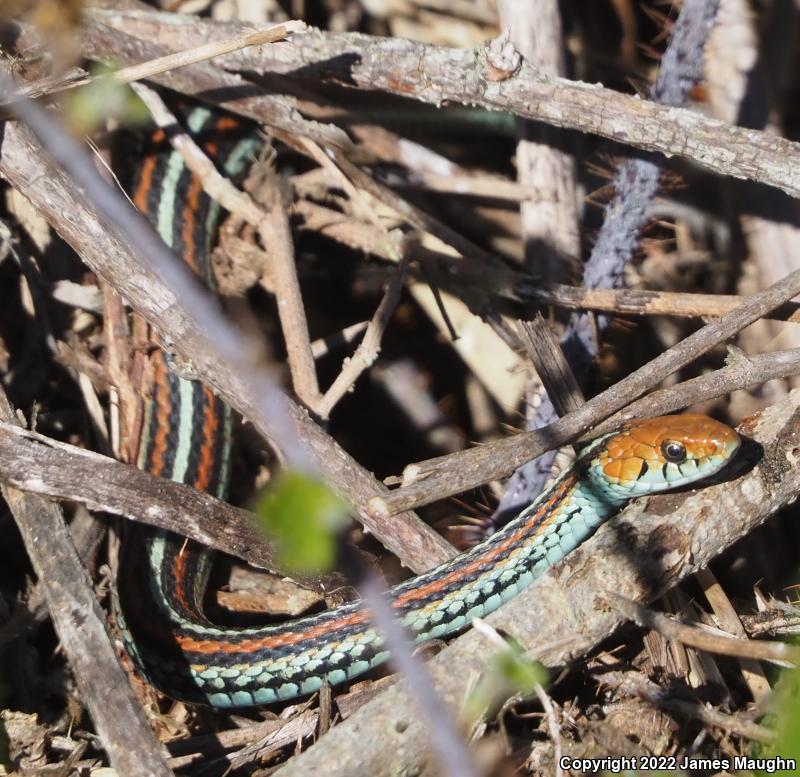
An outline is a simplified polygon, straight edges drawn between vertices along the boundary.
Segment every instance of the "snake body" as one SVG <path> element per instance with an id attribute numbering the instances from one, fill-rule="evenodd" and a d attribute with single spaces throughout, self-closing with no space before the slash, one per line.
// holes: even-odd
<path id="1" fill-rule="evenodd" d="M 144 677 L 169 696 L 222 708 L 240 708 L 286 700 L 318 690 L 326 682 L 336 686 L 362 674 L 390 658 L 380 635 L 371 625 L 369 612 L 358 602 L 280 624 L 244 628 L 215 626 L 203 613 L 202 601 L 209 570 L 209 555 L 194 543 L 166 533 L 136 528 L 125 541 L 118 580 L 118 621 L 126 648 Z M 687 485 L 718 472 L 738 449 L 740 439 L 732 429 L 705 416 L 685 414 L 633 422 L 592 442 L 547 490 L 500 531 L 459 556 L 418 577 L 398 585 L 388 592 L 396 615 L 418 643 L 464 630 L 474 618 L 488 615 L 569 554 L 631 498 Z M 230 411 L 208 388 L 177 376 L 161 350 L 152 351 L 145 370 L 146 401 L 138 449 L 138 465 L 156 474 L 225 496 L 230 446 Z M 164 240 L 210 285 L 214 283 L 208 265 L 209 239 L 217 214 L 178 154 L 157 134 L 151 153 L 144 158 L 134 187 L 133 202 L 151 218 Z M 223 170 L 237 175 L 253 148 L 251 140 L 228 144 Z M 186 124 L 199 135 L 217 120 L 208 111 L 190 113 Z"/>

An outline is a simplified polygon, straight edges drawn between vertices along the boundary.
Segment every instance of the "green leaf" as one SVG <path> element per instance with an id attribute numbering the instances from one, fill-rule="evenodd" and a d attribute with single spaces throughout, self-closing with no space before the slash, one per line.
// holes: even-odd
<path id="1" fill-rule="evenodd" d="M 508 687 L 526 696 L 532 694 L 537 686 L 542 686 L 547 682 L 548 676 L 547 670 L 539 663 L 529 658 L 517 643 L 509 643 L 508 649 L 499 651 L 490 658 L 490 666 L 505 682 Z"/>
<path id="2" fill-rule="evenodd" d="M 337 535 L 349 522 L 349 509 L 346 503 L 318 479 L 295 471 L 285 471 L 279 475 L 266 491 L 258 499 L 254 508 L 258 523 L 276 549 L 280 565 L 287 571 L 301 573 L 318 573 L 330 569 L 335 560 Z"/>
<path id="3" fill-rule="evenodd" d="M 774 728 L 777 734 L 776 740 L 766 748 L 765 757 L 780 757 L 784 759 L 794 759 L 796 763 L 800 764 L 800 714 L 800 667 L 782 672 L 776 688 L 776 705 L 774 717 Z"/>
<path id="4" fill-rule="evenodd" d="M 463 713 L 466 720 L 471 723 L 484 716 L 485 712 L 494 710 L 506 699 L 517 694 L 528 696 L 533 694 L 537 686 L 544 686 L 548 679 L 548 673 L 545 667 L 527 656 L 521 646 L 513 641 L 508 641 L 507 646 L 498 650 L 489 657 L 487 670 L 475 687 L 466 697 Z"/>
<path id="5" fill-rule="evenodd" d="M 105 76 L 112 70 L 98 66 L 92 69 L 92 75 L 97 77 L 85 86 L 76 89 L 66 94 L 63 103 L 67 120 L 74 133 L 78 135 L 88 135 L 111 118 L 119 120 L 126 124 L 136 126 L 145 123 L 149 117 L 149 113 L 144 105 L 129 87 Z"/>

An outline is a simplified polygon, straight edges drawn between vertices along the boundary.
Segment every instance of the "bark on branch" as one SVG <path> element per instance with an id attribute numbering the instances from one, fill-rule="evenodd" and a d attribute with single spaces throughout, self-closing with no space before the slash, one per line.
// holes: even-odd
<path id="1" fill-rule="evenodd" d="M 277 571 L 274 555 L 264 541 L 263 534 L 253 525 L 250 513 L 216 499 L 209 494 L 176 482 L 155 477 L 143 471 L 105 456 L 54 440 L 0 420 L 0 480 L 22 491 L 58 499 L 83 503 L 90 509 L 108 512 L 186 536 L 204 545 L 237 557 L 257 566 Z"/>
<path id="2" fill-rule="evenodd" d="M 228 69 L 330 82 L 361 89 L 380 90 L 438 106 L 455 103 L 503 111 L 558 127 L 594 134 L 647 151 L 686 158 L 716 173 L 762 182 L 796 196 L 800 195 L 800 144 L 767 133 L 736 127 L 687 109 L 661 105 L 597 85 L 545 76 L 525 62 L 502 81 L 486 65 L 486 49 L 455 49 L 394 38 L 383 38 L 356 33 L 336 34 L 313 31 L 293 37 L 292 41 L 267 47 L 237 51 L 214 62 L 222 77 L 220 64 Z M 84 30 L 90 54 L 113 53 L 115 35 L 131 36 L 175 50 L 222 39 L 252 28 L 154 12 L 126 12 L 93 10 L 87 18 Z M 219 95 L 198 94 L 199 99 L 219 99 Z"/>
<path id="3" fill-rule="evenodd" d="M 165 764 L 161 747 L 152 732 L 122 668 L 109 636 L 104 616 L 88 576 L 75 549 L 61 507 L 35 494 L 26 494 L 3 482 L 2 495 L 15 519 L 32 565 L 38 577 L 52 621 L 74 674 L 81 698 L 91 715 L 100 740 L 116 772 L 134 777 L 172 777 L 172 772 Z M 0 388 L 0 423 L 10 429 L 17 421 L 14 410 Z"/>

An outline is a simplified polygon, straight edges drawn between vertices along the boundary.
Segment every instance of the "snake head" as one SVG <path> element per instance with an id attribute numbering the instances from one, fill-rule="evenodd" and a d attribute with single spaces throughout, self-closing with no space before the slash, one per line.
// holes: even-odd
<path id="1" fill-rule="evenodd" d="M 602 439 L 592 453 L 588 466 L 589 475 L 596 486 L 614 500 L 662 491 L 687 485 L 715 474 L 729 462 L 740 446 L 740 439 L 737 433 L 727 425 L 700 414 L 684 414 L 633 421 L 625 425 L 620 431 Z"/>

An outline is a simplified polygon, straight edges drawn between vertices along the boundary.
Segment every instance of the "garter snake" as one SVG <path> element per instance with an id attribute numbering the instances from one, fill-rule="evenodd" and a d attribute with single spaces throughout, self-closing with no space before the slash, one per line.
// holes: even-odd
<path id="1" fill-rule="evenodd" d="M 166 533 L 136 527 L 125 541 L 118 579 L 118 623 L 127 649 L 143 676 L 169 696 L 222 708 L 246 707 L 291 699 L 318 690 L 323 683 L 343 683 L 386 661 L 389 656 L 366 611 L 358 602 L 278 625 L 241 628 L 216 626 L 203 614 L 202 601 L 209 570 L 209 555 L 198 545 Z M 418 642 L 450 635 L 498 608 L 572 551 L 630 499 L 690 484 L 720 471 L 739 447 L 739 437 L 731 428 L 704 416 L 687 414 L 633 422 L 592 442 L 552 485 L 501 530 L 463 554 L 418 577 L 395 586 L 390 593 L 396 615 Z M 136 463 L 154 474 L 187 483 L 224 497 L 227 482 L 231 428 L 231 411 L 207 388 L 178 376 L 161 349 L 152 349 L 141 371 L 145 408 L 141 421 Z M 133 189 L 133 202 L 151 219 L 165 241 L 212 287 L 208 246 L 218 210 L 160 132 L 155 134 L 151 150 L 144 156 Z M 250 140 L 220 144 L 213 132 L 204 144 L 229 175 L 238 175 L 255 148 Z M 227 123 L 204 109 L 195 109 L 186 119 L 190 132 L 202 136 L 207 129 L 224 130 Z"/>

